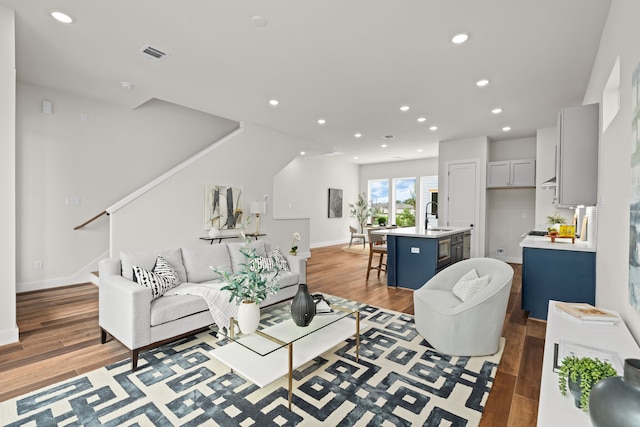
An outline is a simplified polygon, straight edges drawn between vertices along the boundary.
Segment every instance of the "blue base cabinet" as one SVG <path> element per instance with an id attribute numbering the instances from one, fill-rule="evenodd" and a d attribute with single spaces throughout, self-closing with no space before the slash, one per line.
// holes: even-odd
<path id="1" fill-rule="evenodd" d="M 387 259 L 387 282 L 388 286 L 400 287 L 414 289 L 419 289 L 436 273 L 438 241 L 437 239 L 387 235 L 387 246 L 388 250 Z"/>
<path id="2" fill-rule="evenodd" d="M 522 279 L 522 296 L 521 307 L 529 312 L 529 317 L 546 320 L 549 300 L 553 300 L 569 302 L 582 302 L 595 305 L 595 271 L 596 265 L 595 252 L 543 249 L 524 247 L 523 252 Z"/>

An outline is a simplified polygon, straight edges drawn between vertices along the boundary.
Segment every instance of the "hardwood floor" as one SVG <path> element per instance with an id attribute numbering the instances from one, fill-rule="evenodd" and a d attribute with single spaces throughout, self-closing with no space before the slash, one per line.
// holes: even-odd
<path id="1" fill-rule="evenodd" d="M 129 357 L 128 350 L 114 339 L 101 346 L 98 322 L 98 288 L 91 283 L 67 287 L 17 294 L 17 321 L 20 332 L 20 343 L 0 347 L 0 402 Z M 480 427 L 527 427 L 536 425 L 542 360 L 546 323 L 528 319 L 526 313 L 520 309 L 521 277 L 521 265 L 514 264 L 515 275 L 503 331 L 506 345 Z M 384 272 L 379 278 L 374 270 L 369 280 L 365 280 L 368 256 L 351 254 L 341 250 L 341 245 L 313 249 L 307 268 L 307 281 L 311 292 L 322 292 L 413 315 L 413 290 L 387 287 Z"/>

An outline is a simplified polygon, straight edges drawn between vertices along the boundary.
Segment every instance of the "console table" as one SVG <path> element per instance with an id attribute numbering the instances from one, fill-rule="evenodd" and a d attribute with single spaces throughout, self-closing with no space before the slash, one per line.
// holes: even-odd
<path id="1" fill-rule="evenodd" d="M 219 244 L 223 240 L 228 239 L 232 239 L 241 238 L 241 234 L 237 234 L 235 235 L 222 235 L 215 237 L 200 237 L 201 240 L 210 241 L 210 245 L 211 244 L 217 239 Z M 256 241 L 259 237 L 266 236 L 266 234 L 258 233 L 245 233 L 245 236 L 249 238 L 254 237 Z"/>
<path id="2" fill-rule="evenodd" d="M 640 349 L 621 318 L 615 325 L 601 325 L 583 322 L 555 308 L 556 301 L 549 301 L 541 383 L 537 423 L 537 427 L 576 426 L 591 426 L 590 415 L 575 407 L 570 393 L 563 397 L 560 393 L 558 386 L 558 374 L 553 371 L 554 359 L 554 345 L 562 339 L 588 346 L 617 352 L 623 365 L 626 358 L 640 358 Z"/>

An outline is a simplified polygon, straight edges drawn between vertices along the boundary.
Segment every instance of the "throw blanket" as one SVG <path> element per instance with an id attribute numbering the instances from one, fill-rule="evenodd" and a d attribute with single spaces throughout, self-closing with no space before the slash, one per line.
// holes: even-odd
<path id="1" fill-rule="evenodd" d="M 184 283 L 172 289 L 165 293 L 165 295 L 193 295 L 202 297 L 206 302 L 215 323 L 221 331 L 224 327 L 228 330 L 231 317 L 237 318 L 238 308 L 234 301 L 229 302 L 230 294 L 226 291 L 220 290 L 210 284 L 200 284 Z"/>

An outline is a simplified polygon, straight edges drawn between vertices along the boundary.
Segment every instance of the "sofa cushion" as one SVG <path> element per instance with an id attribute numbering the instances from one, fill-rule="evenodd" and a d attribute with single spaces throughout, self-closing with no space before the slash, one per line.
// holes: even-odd
<path id="1" fill-rule="evenodd" d="M 186 295 L 167 295 L 152 301 L 151 306 L 151 319 L 150 317 L 151 326 L 155 326 L 169 322 L 198 313 L 209 310 L 208 306 L 204 299 L 198 296 Z"/>
<path id="2" fill-rule="evenodd" d="M 163 257 L 159 256 L 152 272 L 138 266 L 133 265 L 133 277 L 135 282 L 150 288 L 152 292 L 152 300 L 154 300 L 161 296 L 167 291 L 179 284 L 179 279 L 175 270 L 170 264 L 165 261 Z"/>
<path id="3" fill-rule="evenodd" d="M 278 285 L 279 289 L 282 289 L 291 286 L 298 285 L 299 279 L 299 273 L 294 273 L 290 271 L 281 271 L 278 275 L 275 280 Z"/>
<path id="4" fill-rule="evenodd" d="M 122 276 L 130 280 L 133 280 L 133 266 L 135 265 L 145 269 L 151 271 L 155 265 L 156 260 L 158 256 L 162 256 L 176 271 L 181 282 L 187 282 L 186 270 L 185 270 L 180 249 L 172 249 L 170 250 L 166 250 L 154 252 L 120 252 L 120 256 L 122 272 Z"/>
<path id="5" fill-rule="evenodd" d="M 232 270 L 234 273 L 239 271 L 241 263 L 246 263 L 247 259 L 245 255 L 241 252 L 241 248 L 245 246 L 245 242 L 233 242 L 231 243 L 227 243 L 228 250 L 230 255 L 232 266 Z M 257 256 L 266 256 L 265 246 L 263 241 L 259 240 L 257 241 L 251 241 L 246 245 L 250 248 L 255 248 Z"/>
<path id="6" fill-rule="evenodd" d="M 286 258 L 278 247 L 266 256 L 260 256 L 257 258 L 252 260 L 250 264 L 250 269 L 254 271 L 261 269 L 264 271 L 269 271 L 273 270 L 277 267 L 280 272 L 290 271 L 290 269 Z"/>
<path id="7" fill-rule="evenodd" d="M 213 245 L 203 245 L 182 249 L 182 256 L 188 281 L 192 283 L 198 283 L 216 280 L 221 278 L 220 274 L 214 272 L 210 267 L 219 268 L 224 271 L 231 273 L 231 259 L 226 245 L 222 244 L 217 244 Z"/>
<path id="8" fill-rule="evenodd" d="M 459 305 L 463 302 L 449 291 L 441 290 L 430 289 L 419 293 L 415 293 L 421 300 L 428 301 L 429 307 L 440 307 L 443 309 L 450 309 Z"/>

